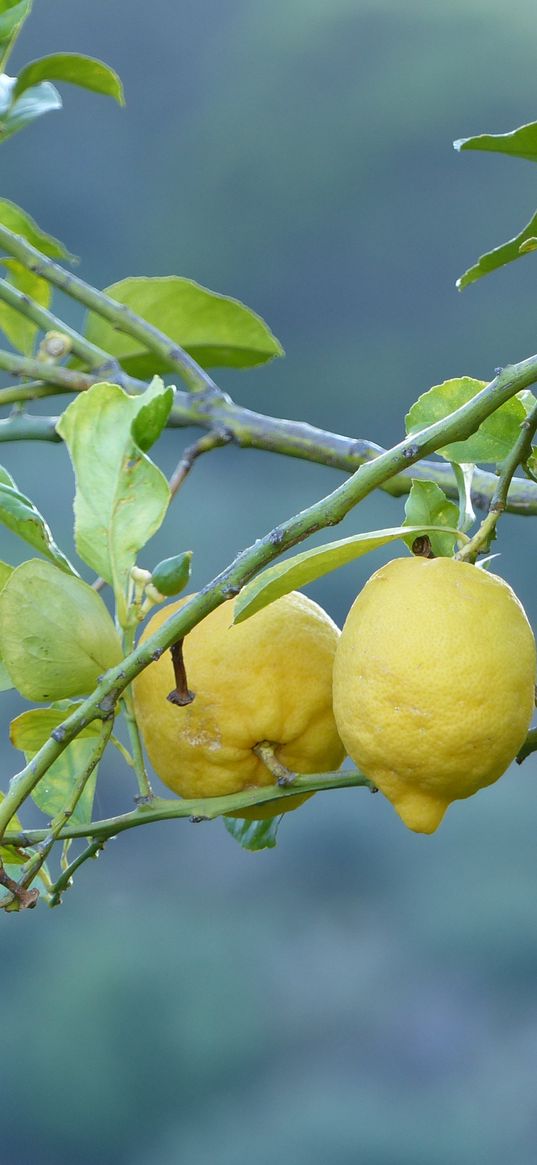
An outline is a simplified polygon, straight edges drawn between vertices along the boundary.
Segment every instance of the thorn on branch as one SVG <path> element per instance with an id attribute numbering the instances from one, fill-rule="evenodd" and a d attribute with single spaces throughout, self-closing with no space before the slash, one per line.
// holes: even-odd
<path id="1" fill-rule="evenodd" d="M 414 444 L 403 450 L 403 455 L 405 459 L 409 459 L 413 458 L 417 456 L 419 452 L 419 445 Z"/>
<path id="2" fill-rule="evenodd" d="M 239 594 L 242 588 L 240 585 L 234 584 L 227 584 L 222 590 L 222 597 L 227 600 L 234 598 Z"/>

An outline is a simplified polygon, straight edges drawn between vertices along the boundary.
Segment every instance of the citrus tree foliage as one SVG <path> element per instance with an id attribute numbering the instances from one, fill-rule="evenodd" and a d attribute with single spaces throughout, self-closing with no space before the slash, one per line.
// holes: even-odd
<path id="1" fill-rule="evenodd" d="M 4 339 L 0 367 L 14 382 L 0 390 L 2 440 L 64 442 L 72 465 L 75 560 L 71 561 L 54 537 L 55 514 L 43 514 L 0 466 L 0 522 L 21 540 L 28 554 L 20 565 L 0 561 L 0 692 L 14 687 L 30 706 L 6 727 L 21 764 L 0 792 L 0 906 L 8 913 L 34 906 L 39 898 L 57 906 L 80 866 L 118 832 L 166 818 L 222 819 L 231 837 L 250 850 L 274 847 L 283 813 L 310 793 L 348 786 L 374 787 L 367 774 L 352 767 L 319 772 L 283 765 L 274 740 L 252 741 L 257 777 L 215 795 L 208 776 L 193 797 L 155 796 L 148 774 L 130 685 L 165 656 L 174 682 L 168 697 L 184 724 L 197 722 L 208 757 L 218 745 L 187 711 L 197 695 L 188 687 L 188 633 L 225 603 L 236 642 L 243 624 L 278 600 L 364 555 L 393 544 L 403 554 L 489 565 L 498 519 L 506 510 L 527 515 L 537 513 L 537 404 L 530 387 L 537 381 L 537 355 L 498 371 L 492 383 L 458 374 L 420 394 L 408 409 L 405 437 L 391 449 L 253 412 L 234 403 L 213 378 L 214 368 L 250 370 L 284 356 L 282 345 L 258 314 L 229 294 L 203 287 L 175 270 L 160 278 L 129 275 L 101 291 L 72 271 L 70 251 L 22 208 L 0 197 L 0 330 Z M 151 611 L 188 587 L 192 552 L 178 542 L 175 555 L 147 569 L 145 546 L 165 521 L 182 484 L 199 457 L 228 442 L 314 461 L 346 471 L 346 479 L 314 504 L 264 533 L 195 594 L 158 619 L 142 640 L 139 627 Z M 66 84 L 124 103 L 121 81 L 110 65 L 80 54 L 59 52 L 27 63 L 15 77 L 8 71 L 12 48 L 31 11 L 31 0 L 0 0 L 0 139 L 3 143 L 44 114 L 60 109 Z M 298 549 L 310 536 L 335 525 L 376 488 L 403 497 L 391 526 Z M 102 752 L 114 746 L 131 772 L 136 804 L 110 820 L 94 813 L 94 796 Z M 537 162 L 537 122 L 502 135 L 486 134 L 456 142 L 457 150 L 491 150 Z M 537 247 L 537 214 L 516 237 L 482 257 L 460 277 L 459 289 Z M 159 439 L 167 427 L 200 430 L 168 480 L 159 465 Z M 79 333 L 54 311 L 58 290 L 86 308 L 85 324 Z M 70 400 L 59 417 L 32 409 L 34 399 L 69 393 Z M 25 810 L 31 800 L 41 813 L 40 828 L 25 826 Z M 531 730 L 519 753 L 520 760 L 536 747 Z"/>

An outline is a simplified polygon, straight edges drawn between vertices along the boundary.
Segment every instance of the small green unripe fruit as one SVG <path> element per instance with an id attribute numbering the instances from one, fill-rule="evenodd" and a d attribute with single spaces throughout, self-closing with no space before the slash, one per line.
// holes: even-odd
<path id="1" fill-rule="evenodd" d="M 190 579 L 192 551 L 186 551 L 179 555 L 161 561 L 154 569 L 151 576 L 151 584 L 163 595 L 167 597 L 178 595 L 184 588 Z"/>

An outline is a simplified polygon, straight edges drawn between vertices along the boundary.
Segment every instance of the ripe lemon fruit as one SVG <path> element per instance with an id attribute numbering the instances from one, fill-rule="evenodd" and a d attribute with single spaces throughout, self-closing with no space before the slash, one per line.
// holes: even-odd
<path id="1" fill-rule="evenodd" d="M 523 608 L 510 586 L 502 579 L 466 562 L 441 557 L 433 560 L 418 557 L 395 559 L 372 575 L 351 608 L 339 641 L 334 668 L 334 710 L 340 736 L 355 764 L 382 790 L 406 825 L 416 832 L 433 833 L 451 801 L 469 796 L 498 779 L 517 754 L 525 738 L 534 711 L 536 660 L 535 640 Z"/>
<path id="2" fill-rule="evenodd" d="M 278 760 L 290 770 L 303 773 L 324 772 L 339 768 L 345 753 L 337 733 L 332 706 L 332 668 L 340 631 L 322 608 L 297 591 L 282 597 L 241 624 L 232 625 L 232 610 L 227 602 L 214 610 L 185 637 L 183 650 L 188 686 L 196 694 L 193 703 L 179 708 L 166 699 L 176 683 L 169 651 L 143 671 L 132 684 L 137 719 L 151 763 L 164 784 L 186 799 L 221 796 L 275 783 L 275 778 L 253 750 L 256 744 L 271 742 Z M 237 811 L 236 816 L 263 819 L 297 807 L 306 797 L 298 795 Z M 188 600 L 184 598 L 154 613 L 141 639 L 145 639 Z"/>

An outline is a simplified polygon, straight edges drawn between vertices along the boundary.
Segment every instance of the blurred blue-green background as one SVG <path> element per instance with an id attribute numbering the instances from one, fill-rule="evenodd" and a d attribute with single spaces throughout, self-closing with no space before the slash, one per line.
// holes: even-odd
<path id="1" fill-rule="evenodd" d="M 534 1081 L 537 1064 L 537 876 L 535 766 L 531 760 L 474 799 L 455 805 L 434 837 L 410 835 L 384 800 L 357 790 L 316 797 L 283 823 L 277 850 L 254 855 L 241 851 L 220 824 L 169 823 L 123 835 L 83 870 L 61 909 L 2 917 L 0 1158 L 40 1165 L 159 1165 L 289 1161 L 296 1165 L 417 1165 L 534 1164 L 537 1127 Z M 21 204 L 80 256 L 83 275 L 101 286 L 129 274 L 183 274 L 243 300 L 264 315 L 287 349 L 287 359 L 262 370 L 219 377 L 239 402 L 387 444 L 402 437 L 404 412 L 420 392 L 451 375 L 491 376 L 494 368 L 535 351 L 535 256 L 457 295 L 454 279 L 482 252 L 516 233 L 535 210 L 537 171 L 527 162 L 452 152 L 452 138 L 507 130 L 536 117 L 534 2 L 458 0 L 442 6 L 419 0 L 275 0 L 269 5 L 243 0 L 115 1 L 40 0 L 9 64 L 12 72 L 33 57 L 62 49 L 99 55 L 117 68 L 126 84 L 127 108 L 65 86 L 65 111 L 42 120 L 2 147 L 2 195 Z M 228 448 L 201 460 L 142 564 L 184 548 L 194 549 L 194 587 L 203 583 L 241 547 L 343 480 L 335 471 Z M 72 478 L 63 448 L 20 445 L 1 450 L 21 489 L 38 499 L 63 546 L 70 549 Z M 511 517 L 502 521 L 499 565 L 537 624 L 533 522 Z M 325 579 L 310 591 L 339 622 L 378 556 Z M 404 505 L 381 494 L 348 517 L 341 534 L 399 523 Z M 103 770 L 97 807 L 100 814 L 131 805 L 130 774 L 113 759 Z M 193 434 L 174 432 L 155 452 L 168 472 Z M 5 779 L 18 761 L 8 744 L 1 754 Z M 2 558 L 24 555 L 14 540 L 2 539 Z M 7 718 L 21 706 L 8 694 L 2 696 Z"/>

